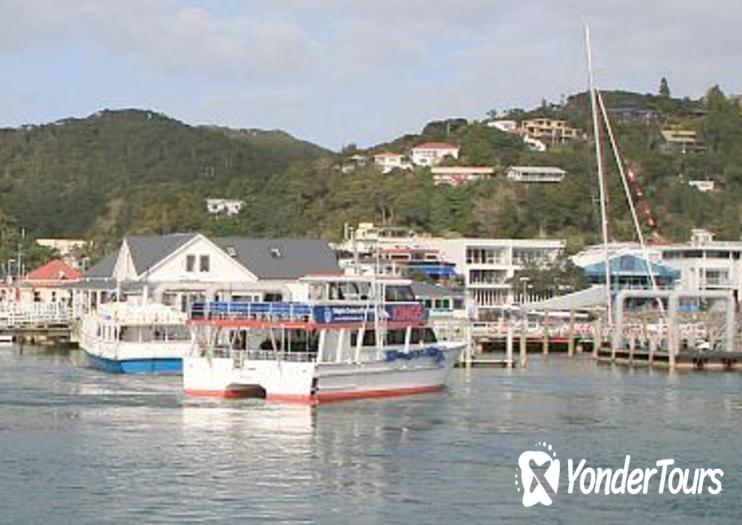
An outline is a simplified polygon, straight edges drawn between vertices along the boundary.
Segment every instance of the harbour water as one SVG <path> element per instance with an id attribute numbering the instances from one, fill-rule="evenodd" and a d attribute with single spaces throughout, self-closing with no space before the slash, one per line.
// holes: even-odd
<path id="1" fill-rule="evenodd" d="M 82 353 L 13 347 L 0 349 L 0 523 L 198 522 L 389 523 L 449 523 L 544 522 L 584 523 L 671 522 L 738 523 L 742 510 L 742 378 L 739 374 L 669 373 L 598 365 L 586 357 L 532 357 L 526 370 L 455 370 L 448 390 L 440 394 L 385 400 L 343 402 L 315 407 L 275 405 L 257 401 L 190 400 L 181 396 L 179 379 L 108 375 L 85 367 Z M 620 467 L 627 453 L 638 466 L 652 466 L 657 459 L 672 458 L 685 467 L 724 468 L 723 492 L 716 496 L 649 495 L 631 496 L 567 495 L 561 486 L 553 506 L 524 509 L 513 484 L 518 456 L 538 441 L 551 442 L 562 458 L 587 458 L 592 465 Z"/>

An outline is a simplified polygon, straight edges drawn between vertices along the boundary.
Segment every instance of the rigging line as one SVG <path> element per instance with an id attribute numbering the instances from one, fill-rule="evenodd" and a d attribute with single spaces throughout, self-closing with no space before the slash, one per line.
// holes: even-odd
<path id="1" fill-rule="evenodd" d="M 606 304 L 608 326 L 612 321 L 612 303 L 611 280 L 609 264 L 608 233 L 608 222 L 606 202 L 606 188 L 603 170 L 603 158 L 602 145 L 600 139 L 600 125 L 597 112 L 598 108 L 595 84 L 589 26 L 585 22 L 585 36 L 589 87 L 592 115 L 594 137 L 599 186 L 601 218 L 601 225 L 603 241 L 605 266 Z"/>
<path id="2" fill-rule="evenodd" d="M 603 100 L 602 94 L 596 87 L 596 95 L 599 106 L 612 148 L 620 176 L 625 195 L 628 203 L 632 218 L 633 225 L 635 229 L 646 265 L 646 272 L 651 282 L 652 288 L 656 292 L 659 288 L 654 273 L 651 267 L 651 262 L 639 221 L 635 206 L 632 197 L 625 171 L 624 164 L 614 132 Z M 662 313 L 664 314 L 664 307 L 660 298 L 658 304 Z"/>

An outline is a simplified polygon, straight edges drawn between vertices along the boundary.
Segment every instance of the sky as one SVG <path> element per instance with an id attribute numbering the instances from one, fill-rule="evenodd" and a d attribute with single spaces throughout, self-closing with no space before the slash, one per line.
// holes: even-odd
<path id="1" fill-rule="evenodd" d="M 487 111 L 535 107 L 544 99 L 555 102 L 586 87 L 584 21 L 592 27 L 597 83 L 602 87 L 656 93 L 661 76 L 667 77 L 673 95 L 700 97 L 710 85 L 719 84 L 726 93 L 742 93 L 742 70 L 737 62 L 742 43 L 742 3 L 738 0 L 214 0 L 0 0 L 0 128 L 43 123 L 71 116 L 84 117 L 101 109 L 138 108 L 155 110 L 191 124 L 216 124 L 242 128 L 281 129 L 334 150 L 351 143 L 367 146 L 420 130 L 427 121 L 452 117 L 482 119 Z"/>

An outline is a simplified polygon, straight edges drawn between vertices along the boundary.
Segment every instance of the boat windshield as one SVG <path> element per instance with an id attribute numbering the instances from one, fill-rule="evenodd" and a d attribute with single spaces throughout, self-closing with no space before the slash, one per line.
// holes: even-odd
<path id="1" fill-rule="evenodd" d="M 122 326 L 119 330 L 119 340 L 125 342 L 158 342 L 181 341 L 190 341 L 190 333 L 187 327 L 182 325 L 157 325 L 155 326 Z"/>

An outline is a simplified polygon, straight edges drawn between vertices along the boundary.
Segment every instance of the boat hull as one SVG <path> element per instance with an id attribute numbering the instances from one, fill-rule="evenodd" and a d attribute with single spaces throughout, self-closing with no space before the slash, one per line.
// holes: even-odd
<path id="1" fill-rule="evenodd" d="M 182 358 L 142 358 L 119 360 L 94 355 L 86 351 L 86 355 L 89 365 L 100 370 L 111 373 L 150 375 L 181 375 L 183 369 Z"/>
<path id="2" fill-rule="evenodd" d="M 242 363 L 233 357 L 185 356 L 184 361 L 184 391 L 186 395 L 230 398 L 255 396 L 257 391 L 269 401 L 312 404 L 326 402 L 370 398 L 380 398 L 437 392 L 443 389 L 447 378 L 465 344 L 442 343 L 435 348 L 436 352 L 421 351 L 412 357 L 406 354 L 398 353 L 384 360 L 356 363 L 325 363 L 260 360 L 246 360 Z"/>

